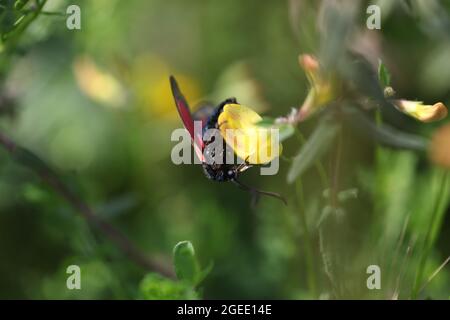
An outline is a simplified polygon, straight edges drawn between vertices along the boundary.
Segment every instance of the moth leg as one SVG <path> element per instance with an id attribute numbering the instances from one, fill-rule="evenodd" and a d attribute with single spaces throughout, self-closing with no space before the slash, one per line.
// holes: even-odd
<path id="1" fill-rule="evenodd" d="M 240 172 L 247 170 L 249 168 L 253 166 L 248 162 L 249 156 L 247 156 L 247 157 L 244 161 L 244 162 L 240 164 L 237 168 L 237 171 Z"/>
<path id="2" fill-rule="evenodd" d="M 281 201 L 286 205 L 287 205 L 287 203 L 285 199 L 281 195 L 277 193 L 260 190 L 257 189 L 246 185 L 236 179 L 233 179 L 232 182 L 242 189 L 247 191 L 251 193 L 253 197 L 252 201 L 252 205 L 256 205 L 257 200 L 259 195 L 264 195 L 276 198 Z"/>

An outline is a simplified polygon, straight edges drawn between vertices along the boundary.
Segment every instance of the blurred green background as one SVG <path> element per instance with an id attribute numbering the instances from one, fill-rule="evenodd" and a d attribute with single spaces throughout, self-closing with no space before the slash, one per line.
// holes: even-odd
<path id="1" fill-rule="evenodd" d="M 202 298 L 265 298 L 288 299 L 335 298 L 392 298 L 398 290 L 400 298 L 410 298 L 440 188 L 440 172 L 421 153 L 383 149 L 376 155 L 374 142 L 348 132 L 343 146 L 341 190 L 356 188 L 358 196 L 345 202 L 339 216 L 322 228 L 317 227 L 324 204 L 323 188 L 313 168 L 303 176 L 304 214 L 299 214 L 297 188 L 285 181 L 290 163 L 282 160 L 277 176 L 258 176 L 258 170 L 249 170 L 243 179 L 250 184 L 286 195 L 289 206 L 271 198 L 261 198 L 255 209 L 250 204 L 250 195 L 229 184 L 207 181 L 199 166 L 175 165 L 170 160 L 172 130 L 181 126 L 170 92 L 168 76 L 174 74 L 194 109 L 203 101 L 218 102 L 232 96 L 266 116 L 282 116 L 301 104 L 308 91 L 308 83 L 296 60 L 300 53 L 318 53 L 320 48 L 321 1 L 259 1 L 255 0 L 199 1 L 126 1 L 75 1 L 81 7 L 81 30 L 67 30 L 65 16 L 41 14 L 27 27 L 13 51 L 6 49 L 6 40 L 0 49 L 0 129 L 18 143 L 35 153 L 60 173 L 65 182 L 104 219 L 124 232 L 143 252 L 171 268 L 173 245 L 183 240 L 192 241 L 201 266 L 214 265 L 196 292 Z M 95 228 L 91 228 L 67 203 L 28 169 L 15 163 L 3 149 L 0 153 L 0 298 L 51 299 L 128 299 L 162 297 L 145 291 L 143 279 L 148 272 L 125 256 Z M 441 101 L 450 106 L 450 44 L 450 1 L 357 1 L 353 27 L 360 36 L 352 44 L 376 61 L 380 57 L 391 71 L 393 85 L 400 96 L 432 103 Z M 450 219 L 448 201 L 444 201 L 425 265 L 424 280 L 450 255 Z M 448 298 L 450 294 L 450 271 L 447 266 L 419 294 L 420 298 Z M 444 122 L 423 125 L 399 114 L 391 123 L 400 129 L 427 137 Z M 382 9 L 382 30 L 369 31 L 365 28 L 366 8 L 369 3 L 378 3 Z M 66 267 L 72 264 L 80 265 L 82 274 L 82 290 L 67 290 L 66 285 Z M 381 265 L 382 290 L 368 290 L 366 267 L 373 264 Z M 0 12 L 3 34 L 19 16 L 8 11 L 15 1 L 1 0 Z M 69 1 L 48 0 L 43 10 L 65 13 Z M 300 143 L 292 137 L 284 143 L 284 154 L 288 159 L 297 153 Z M 307 138 L 317 123 L 314 118 L 298 127 Z M 307 236 L 302 226 L 303 216 L 309 226 Z M 405 241 L 398 241 L 403 229 Z"/>

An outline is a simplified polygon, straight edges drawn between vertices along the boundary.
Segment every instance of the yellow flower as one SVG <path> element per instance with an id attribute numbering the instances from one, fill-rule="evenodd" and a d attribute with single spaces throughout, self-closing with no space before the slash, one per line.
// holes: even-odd
<path id="1" fill-rule="evenodd" d="M 439 102 L 432 105 L 424 105 L 423 102 L 418 101 L 400 100 L 395 100 L 394 105 L 397 109 L 406 114 L 417 119 L 418 120 L 424 122 L 431 122 L 440 120 L 446 117 L 448 113 L 446 106 L 443 103 Z"/>
<path id="2" fill-rule="evenodd" d="M 173 98 L 170 87 L 167 80 L 168 75 L 172 73 L 177 74 L 177 79 L 183 89 L 183 92 L 187 100 L 192 102 L 190 107 L 195 107 L 195 103 L 202 95 L 198 81 L 193 77 L 175 70 L 164 60 L 157 56 L 150 53 L 146 53 L 136 57 L 132 62 L 130 74 L 131 84 L 131 89 L 136 99 L 138 105 L 144 113 L 151 117 L 167 120 L 178 118 L 178 114 L 173 104 Z"/>
<path id="3" fill-rule="evenodd" d="M 447 124 L 437 130 L 433 135 L 429 150 L 429 157 L 432 162 L 436 164 L 450 169 L 450 124 Z"/>
<path id="4" fill-rule="evenodd" d="M 86 56 L 83 56 L 78 58 L 74 61 L 73 68 L 77 83 L 83 93 L 93 100 L 103 105 L 116 108 L 124 106 L 126 101 L 126 92 L 120 81 L 111 74 L 99 68 L 92 59 Z"/>
<path id="5" fill-rule="evenodd" d="M 330 76 L 325 74 L 321 69 L 318 61 L 314 56 L 307 54 L 299 55 L 299 64 L 304 70 L 311 87 L 309 92 L 299 111 L 299 120 L 302 121 L 309 117 L 323 106 L 330 102 L 334 96 L 334 90 Z"/>
<path id="6" fill-rule="evenodd" d="M 262 128 L 256 124 L 262 120 L 262 117 L 250 108 L 237 104 L 227 104 L 220 115 L 218 121 L 219 128 L 222 136 L 230 147 L 232 148 L 237 156 L 251 164 L 261 164 L 268 163 L 281 154 L 282 147 L 273 131 L 269 128 Z"/>

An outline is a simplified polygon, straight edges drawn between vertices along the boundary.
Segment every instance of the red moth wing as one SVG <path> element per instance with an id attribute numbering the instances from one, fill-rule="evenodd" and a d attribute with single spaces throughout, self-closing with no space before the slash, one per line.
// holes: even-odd
<path id="1" fill-rule="evenodd" d="M 178 84 L 176 80 L 173 76 L 170 76 L 170 83 L 172 92 L 177 109 L 179 114 L 186 129 L 189 133 L 191 137 L 193 146 L 196 153 L 198 157 L 202 162 L 204 161 L 203 152 L 204 144 L 202 138 L 202 132 L 196 133 L 194 129 L 194 120 L 190 111 L 189 106 L 185 98 L 181 92 L 179 88 Z"/>

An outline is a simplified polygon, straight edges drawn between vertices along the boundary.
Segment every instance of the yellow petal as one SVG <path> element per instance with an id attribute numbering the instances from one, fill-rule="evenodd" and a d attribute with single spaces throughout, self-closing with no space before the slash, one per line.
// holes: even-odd
<path id="1" fill-rule="evenodd" d="M 225 105 L 221 114 L 219 117 L 219 124 L 222 123 L 221 118 L 225 121 L 232 121 L 236 127 L 244 127 L 248 125 L 254 124 L 262 120 L 262 117 L 257 113 L 251 109 L 247 107 L 237 104 L 229 104 Z"/>
<path id="2" fill-rule="evenodd" d="M 333 99 L 335 92 L 333 86 L 333 82 L 330 75 L 323 75 L 319 62 L 314 56 L 307 54 L 299 55 L 299 64 L 304 70 L 310 83 L 311 88 L 303 104 L 300 109 L 300 121 L 305 120 Z"/>
<path id="3" fill-rule="evenodd" d="M 281 147 L 275 133 L 269 128 L 261 128 L 255 124 L 262 120 L 261 116 L 251 109 L 247 107 L 237 104 L 226 104 L 218 120 L 219 127 L 222 135 L 227 143 L 234 151 L 237 156 L 251 164 L 262 164 L 270 162 L 276 157 L 280 155 Z"/>
<path id="4" fill-rule="evenodd" d="M 168 74 L 175 74 L 178 82 L 182 90 L 183 94 L 192 107 L 195 105 L 195 101 L 199 99 L 202 95 L 200 86 L 197 79 L 188 74 L 181 73 L 175 70 L 163 59 L 153 54 L 147 52 L 137 56 L 131 63 L 129 76 L 130 80 L 130 86 L 136 101 L 137 106 L 147 115 L 152 119 L 157 118 L 167 120 L 171 119 L 175 120 L 179 120 L 179 116 L 177 111 L 173 104 L 173 98 L 171 90 L 167 80 Z"/>
<path id="5" fill-rule="evenodd" d="M 440 120 L 446 117 L 448 113 L 446 106 L 443 103 L 439 102 L 432 105 L 425 105 L 419 101 L 399 100 L 395 100 L 394 104 L 399 110 L 408 115 L 415 118 L 420 121 L 425 122 L 431 122 Z"/>

